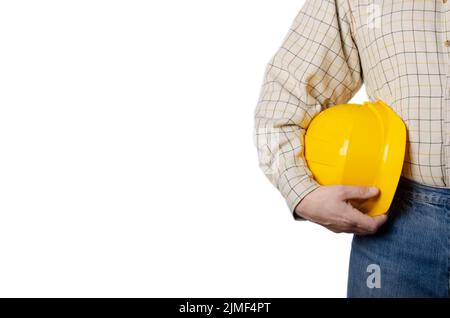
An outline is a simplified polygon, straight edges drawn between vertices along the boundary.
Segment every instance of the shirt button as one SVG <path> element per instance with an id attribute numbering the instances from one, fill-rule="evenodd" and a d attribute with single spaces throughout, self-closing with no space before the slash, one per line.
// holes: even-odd
<path id="1" fill-rule="evenodd" d="M 446 47 L 450 47 L 450 40 L 446 40 L 444 43 L 444 44 Z"/>

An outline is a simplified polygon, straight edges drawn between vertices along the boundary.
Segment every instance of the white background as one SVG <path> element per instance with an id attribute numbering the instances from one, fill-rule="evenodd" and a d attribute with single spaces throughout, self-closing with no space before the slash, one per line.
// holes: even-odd
<path id="1" fill-rule="evenodd" d="M 257 153 L 253 143 L 253 115 L 267 62 L 279 47 L 304 0 L 177 0 L 143 1 L 131 0 L 23 1 L 0 1 L 0 296 L 127 297 L 345 297 L 351 235 L 335 235 L 316 225 L 293 221 L 284 201 L 258 168 Z M 353 101 L 363 101 L 366 96 L 362 90 Z"/>

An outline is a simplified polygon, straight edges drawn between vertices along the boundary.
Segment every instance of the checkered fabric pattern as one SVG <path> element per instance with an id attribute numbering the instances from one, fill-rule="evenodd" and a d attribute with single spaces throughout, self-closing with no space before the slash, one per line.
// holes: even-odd
<path id="1" fill-rule="evenodd" d="M 438 187 L 450 187 L 450 161 L 449 147 L 450 143 L 449 119 L 450 101 L 450 3 L 445 0 L 401 0 L 395 1 L 371 0 L 306 0 L 278 51 L 274 55 L 267 66 L 262 89 L 255 113 L 255 130 L 261 168 L 286 199 L 292 212 L 302 198 L 319 186 L 312 178 L 303 157 L 303 136 L 312 118 L 319 112 L 336 104 L 347 103 L 364 83 L 369 101 L 383 100 L 404 120 L 408 131 L 408 144 L 402 175 L 423 184 Z"/>

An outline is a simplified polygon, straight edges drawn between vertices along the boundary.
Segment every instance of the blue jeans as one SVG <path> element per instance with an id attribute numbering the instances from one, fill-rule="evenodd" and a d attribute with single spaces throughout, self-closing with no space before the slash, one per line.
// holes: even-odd
<path id="1" fill-rule="evenodd" d="M 354 236 L 351 251 L 348 284 L 347 297 L 433 297 L 438 298 L 449 297 L 450 231 L 450 189 L 429 187 L 406 179 L 402 177 L 390 208 L 388 220 L 384 226 L 380 228 L 377 234 L 370 236 Z"/>

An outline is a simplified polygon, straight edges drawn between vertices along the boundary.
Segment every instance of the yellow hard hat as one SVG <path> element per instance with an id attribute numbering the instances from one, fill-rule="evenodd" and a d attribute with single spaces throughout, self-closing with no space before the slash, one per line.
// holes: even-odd
<path id="1" fill-rule="evenodd" d="M 396 190 L 401 173 L 404 159 L 406 143 L 406 128 L 400 117 L 388 106 L 383 102 L 379 100 L 375 102 L 366 102 L 362 104 L 344 104 L 332 106 L 321 112 L 311 121 L 305 136 L 305 159 L 314 178 L 320 185 L 352 185 L 374 187 L 380 188 L 380 195 L 366 201 L 358 208 L 369 215 L 374 216 L 384 214 L 388 211 Z"/>

